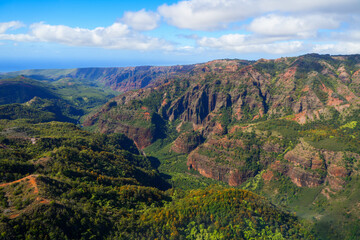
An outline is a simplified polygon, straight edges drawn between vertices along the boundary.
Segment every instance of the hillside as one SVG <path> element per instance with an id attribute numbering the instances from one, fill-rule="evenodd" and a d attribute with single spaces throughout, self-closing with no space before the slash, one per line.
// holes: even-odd
<path id="1" fill-rule="evenodd" d="M 59 99 L 44 83 L 24 78 L 25 77 L 18 77 L 16 78 L 8 79 L 4 79 L 0 80 L 0 105 L 15 103 L 22 103 L 26 102 L 30 100 L 36 96 L 41 98 L 54 99 Z"/>
<path id="2" fill-rule="evenodd" d="M 138 150 L 131 140 L 121 134 L 100 135 L 86 132 L 69 123 L 54 122 L 33 124 L 25 120 L 0 120 L 0 179 L 0 204 L 1 216 L 0 227 L 0 239 L 114 239 L 138 239 L 149 238 L 181 239 L 186 236 L 191 239 L 206 238 L 211 236 L 215 238 L 232 238 L 240 236 L 245 239 L 269 237 L 280 239 L 296 239 L 312 237 L 295 216 L 274 206 L 264 198 L 245 190 L 228 189 L 214 186 L 205 190 L 187 191 L 170 189 L 171 186 L 155 168 L 151 159 L 140 155 Z M 229 209 L 237 209 L 229 215 Z"/>
<path id="3" fill-rule="evenodd" d="M 208 140 L 190 155 L 188 166 L 197 169 L 199 164 L 195 164 L 199 156 L 195 158 L 193 164 L 191 157 L 203 150 L 208 146 L 222 145 L 237 146 L 245 154 L 256 155 L 245 151 L 255 144 L 263 145 L 269 136 L 278 137 L 270 131 L 268 136 L 263 137 L 252 130 L 263 128 L 264 134 L 273 119 L 278 119 L 275 124 L 286 125 L 298 132 L 293 136 L 284 136 L 278 139 L 280 146 L 272 147 L 277 152 L 283 152 L 288 146 L 290 140 L 283 137 L 293 138 L 298 142 L 300 136 L 299 131 L 304 130 L 302 136 L 310 137 L 312 129 L 318 129 L 316 124 L 323 124 L 327 121 L 332 121 L 334 128 L 346 123 L 346 119 L 355 119 L 359 105 L 359 92 L 356 87 L 360 83 L 359 72 L 360 56 L 338 57 L 315 55 L 307 55 L 296 58 L 286 58 L 274 60 L 261 60 L 254 64 L 245 66 L 239 61 L 220 60 L 198 65 L 192 71 L 191 77 L 184 76 L 182 80 L 174 80 L 154 88 L 148 88 L 123 94 L 113 99 L 98 111 L 88 117 L 84 122 L 84 126 L 95 126 L 98 131 L 104 133 L 121 132 L 132 138 L 140 148 L 145 148 L 158 139 L 166 138 L 172 127 L 178 132 L 195 131 Z M 240 164 L 237 168 L 241 166 L 240 161 L 234 161 L 233 165 Z M 247 143 L 244 138 L 251 139 Z M 181 140 L 175 143 L 181 145 Z M 220 151 L 215 157 L 219 157 Z M 271 140 L 270 145 L 275 143 Z"/>
<path id="4" fill-rule="evenodd" d="M 262 59 L 254 63 L 235 60 L 219 60 L 195 65 L 191 72 L 178 79 L 171 79 L 163 84 L 125 93 L 116 97 L 85 119 L 84 125 L 103 133 L 123 133 L 135 141 L 136 145 L 148 154 L 160 160 L 159 170 L 171 176 L 172 185 L 186 188 L 194 182 L 198 182 L 198 173 L 204 177 L 222 181 L 227 184 L 253 190 L 268 197 L 276 203 L 287 207 L 322 226 L 314 229 L 324 238 L 351 238 L 358 223 L 357 218 L 360 212 L 356 207 L 360 200 L 354 198 L 346 210 L 341 210 L 339 199 L 356 192 L 360 155 L 360 142 L 358 118 L 359 114 L 360 55 L 340 56 L 309 54 L 304 56 L 271 60 Z M 307 197 L 309 206 L 303 206 L 299 199 Z M 346 218 L 355 225 L 344 224 Z M 327 214 L 323 211 L 337 208 Z M 320 229 L 332 229 L 326 232 Z"/>
<path id="5" fill-rule="evenodd" d="M 70 122 L 76 123 L 85 114 L 107 102 L 110 99 L 116 95 L 111 91 L 105 91 L 95 86 L 91 86 L 87 84 L 64 79 L 56 81 L 43 80 L 41 81 L 27 78 L 23 76 L 18 76 L 13 78 L 0 79 L 0 119 L 13 119 L 25 118 L 37 122 L 54 121 L 52 120 Z"/>

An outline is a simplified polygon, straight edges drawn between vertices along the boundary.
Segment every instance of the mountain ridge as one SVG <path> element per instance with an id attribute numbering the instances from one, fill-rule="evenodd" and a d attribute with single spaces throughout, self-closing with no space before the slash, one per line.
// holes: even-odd
<path id="1" fill-rule="evenodd" d="M 26 70 L 7 73 L 2 75 L 5 77 L 12 77 L 20 75 L 39 80 L 46 80 L 57 81 L 63 79 L 84 80 L 92 82 L 97 85 L 101 85 L 106 88 L 110 88 L 117 91 L 124 92 L 145 87 L 150 84 L 156 84 L 157 81 L 160 81 L 171 76 L 175 77 L 177 73 L 187 71 L 195 65 L 178 65 L 176 66 L 148 66 L 126 67 L 113 67 L 103 68 L 99 67 L 89 68 L 59 69 L 31 70 Z"/>
<path id="2" fill-rule="evenodd" d="M 205 143 L 198 143 L 190 151 L 187 162 L 188 169 L 194 169 L 204 176 L 227 182 L 233 186 L 240 185 L 263 170 L 275 165 L 274 153 L 286 161 L 293 162 L 289 165 L 283 163 L 282 168 L 291 168 L 286 171 L 277 166 L 278 171 L 287 176 L 298 186 L 318 186 L 329 181 L 335 190 L 344 182 L 339 178 L 345 178 L 349 173 L 338 165 L 328 166 L 344 173 L 324 180 L 323 174 L 333 175 L 332 169 L 326 172 L 326 166 L 304 172 L 297 165 L 304 167 L 315 163 L 298 163 L 289 156 L 286 149 L 301 148 L 301 139 L 298 132 L 310 135 L 307 129 L 313 123 L 335 119 L 340 122 L 355 114 L 360 107 L 360 92 L 357 87 L 360 86 L 360 55 L 338 56 L 310 54 L 304 56 L 271 60 L 260 60 L 250 65 L 234 60 L 216 60 L 203 64 L 196 65 L 189 75 L 185 75 L 180 79 L 172 79 L 158 86 L 127 92 L 114 98 L 98 111 L 88 116 L 83 123 L 84 126 L 92 126 L 101 133 L 109 133 L 116 132 L 123 133 L 135 141 L 140 148 L 146 148 L 158 140 L 166 138 L 166 132 L 175 131 L 180 133 L 189 131 L 181 129 L 185 124 L 190 129 L 206 139 Z M 293 132 L 295 138 L 288 136 L 276 141 L 275 129 L 270 131 L 260 126 L 273 120 L 299 130 Z M 279 146 L 266 142 L 266 135 L 251 132 L 256 130 L 273 135 L 274 142 L 279 142 Z M 186 148 L 186 142 L 179 137 L 172 149 Z M 331 151 L 320 155 L 335 155 Z M 340 132 L 344 130 L 339 127 L 336 131 Z M 226 146 L 233 146 L 233 151 Z M 326 156 L 324 162 L 329 163 Z"/>

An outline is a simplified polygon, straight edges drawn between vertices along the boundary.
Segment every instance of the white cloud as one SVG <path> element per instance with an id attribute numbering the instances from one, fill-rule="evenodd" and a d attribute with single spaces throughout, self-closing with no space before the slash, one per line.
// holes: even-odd
<path id="1" fill-rule="evenodd" d="M 360 9 L 358 0 L 257 0 L 253 2 L 259 6 L 261 13 L 280 11 L 281 12 L 291 12 L 295 13 L 302 12 L 306 13 L 313 12 L 318 12 L 326 13 L 333 12 L 339 13 L 343 12 L 345 14 L 355 11 Z"/>
<path id="2" fill-rule="evenodd" d="M 347 42 L 345 41 L 351 42 L 360 41 L 360 30 L 347 30 L 349 31 L 341 32 L 336 32 L 331 34 L 331 38 L 335 40 L 342 41 Z"/>
<path id="3" fill-rule="evenodd" d="M 338 43 L 330 44 L 318 44 L 313 47 L 313 52 L 321 53 L 338 54 L 359 54 L 360 52 L 360 43 L 358 42 L 336 42 Z"/>
<path id="4" fill-rule="evenodd" d="M 204 37 L 198 40 L 198 46 L 203 47 L 224 50 L 229 51 L 233 51 L 241 53 L 254 53 L 252 52 L 262 53 L 264 52 L 272 54 L 281 54 L 298 52 L 304 48 L 302 41 L 275 41 L 271 37 L 270 39 L 262 38 L 255 38 L 254 36 L 238 34 L 228 34 L 222 36 L 218 38 L 212 38 Z"/>
<path id="5" fill-rule="evenodd" d="M 114 49 L 148 50 L 158 49 L 169 50 L 173 47 L 164 40 L 146 36 L 130 29 L 129 29 L 127 25 L 120 23 L 115 23 L 108 27 L 98 27 L 94 29 L 78 28 L 74 28 L 62 25 L 51 25 L 43 23 L 36 23 L 31 25 L 29 33 L 25 34 L 5 34 L 7 33 L 0 34 L 0 40 L 25 41 L 33 41 L 58 43 L 73 46 L 83 46 L 98 47 Z"/>
<path id="6" fill-rule="evenodd" d="M 163 16 L 168 23 L 177 27 L 194 30 L 213 30 L 226 27 L 229 23 L 241 21 L 251 17 L 258 17 L 264 14 L 275 13 L 290 13 L 305 14 L 314 13 L 318 14 L 335 13 L 346 16 L 349 13 L 357 13 L 360 9 L 360 5 L 358 0 L 273 0 L 190 0 L 186 1 L 180 1 L 171 5 L 164 4 L 158 8 L 158 12 Z"/>
<path id="7" fill-rule="evenodd" d="M 286 54 L 291 53 L 304 53 L 304 51 L 342 53 L 359 53 L 360 32 L 358 26 L 360 19 L 360 7 L 359 0 L 181 0 L 172 4 L 164 4 L 158 7 L 157 12 L 148 11 L 144 9 L 136 12 L 130 11 L 125 12 L 122 18 L 110 26 L 91 29 L 58 25 L 51 25 L 40 22 L 32 24 L 28 29 L 28 33 L 16 33 L 9 31 L 25 26 L 20 22 L 16 21 L 0 23 L 0 40 L 42 42 L 47 42 L 63 44 L 71 46 L 84 46 L 114 49 L 147 50 L 157 50 L 170 51 L 174 53 L 190 52 L 194 55 L 199 51 L 205 49 L 225 52 L 254 53 Z M 209 31 L 214 31 L 218 29 L 227 29 L 231 33 L 230 27 L 238 26 L 244 34 L 239 34 L 234 29 L 233 34 L 226 34 L 220 37 L 209 37 L 204 33 L 171 30 L 160 34 L 174 34 L 167 37 L 176 43 L 170 43 L 163 39 L 148 36 L 143 31 L 151 31 L 159 26 L 161 18 L 169 24 L 182 29 Z M 352 30 L 344 31 L 345 27 Z"/>
<path id="8" fill-rule="evenodd" d="M 313 48 L 313 52 L 323 53 L 338 54 L 359 54 L 360 52 L 360 30 L 348 30 L 350 31 L 332 33 L 330 37 L 328 39 L 324 39 L 322 44 L 320 43 L 314 44 Z"/>
<path id="9" fill-rule="evenodd" d="M 181 1 L 175 4 L 169 5 L 165 4 L 159 7 L 158 11 L 165 19 L 168 23 L 180 28 L 183 28 L 195 30 L 213 30 L 221 28 L 225 28 L 227 23 L 247 18 L 257 11 L 251 7 L 251 2 L 246 0 L 192 0 L 190 1 Z"/>
<path id="10" fill-rule="evenodd" d="M 279 54 L 294 53 L 302 51 L 310 51 L 315 49 L 315 44 L 311 41 L 316 41 L 322 43 L 316 45 L 319 51 L 322 45 L 323 50 L 328 48 L 330 43 L 334 43 L 334 38 L 329 38 L 332 32 L 340 32 L 342 26 L 345 22 L 348 26 L 356 26 L 360 7 L 359 0 L 183 0 L 170 5 L 164 4 L 157 9 L 159 13 L 167 23 L 183 29 L 210 31 L 229 28 L 231 23 L 242 24 L 243 30 L 247 30 L 247 34 L 227 34 L 216 38 L 203 36 L 205 37 L 194 39 L 200 48 L 215 49 L 226 51 L 234 51 L 244 53 L 256 52 L 261 53 Z M 353 43 L 357 42 L 354 40 L 345 40 L 347 33 L 338 33 L 338 42 L 340 38 L 348 42 L 347 48 L 343 48 L 344 51 L 352 46 L 349 42 Z M 252 21 L 246 26 L 243 21 Z M 357 36 L 357 33 L 353 32 L 353 39 Z M 322 33 L 321 30 L 327 30 Z M 353 49 L 357 49 L 355 45 Z"/>
<path id="11" fill-rule="evenodd" d="M 30 34 L 32 35 L 41 41 L 50 42 L 56 42 L 69 45 L 82 46 L 109 46 L 113 44 L 110 44 L 119 41 L 117 40 L 122 40 L 127 37 L 130 31 L 126 25 L 120 23 L 116 23 L 106 28 L 102 27 L 98 27 L 92 30 L 88 29 L 80 28 L 72 28 L 67 26 L 61 25 L 52 25 L 41 23 L 35 23 L 30 26 Z"/>
<path id="12" fill-rule="evenodd" d="M 145 11 L 147 10 L 143 9 L 137 12 L 130 12 L 132 11 L 125 12 L 123 18 L 120 20 L 123 22 L 134 29 L 135 30 L 141 31 L 145 31 L 152 30 L 158 27 L 158 23 L 160 19 L 160 18 L 159 14 L 149 11 Z"/>
<path id="13" fill-rule="evenodd" d="M 17 29 L 25 26 L 25 25 L 18 21 L 9 21 L 11 22 L 6 22 L 0 23 L 0 34 L 4 33 L 9 30 L 12 29 Z"/>
<path id="14" fill-rule="evenodd" d="M 333 16 L 327 15 L 310 15 L 297 17 L 291 16 L 283 16 L 272 14 L 260 17 L 253 20 L 247 29 L 257 34 L 263 35 L 276 36 L 287 36 L 293 38 L 304 38 L 315 37 L 319 29 L 337 29 L 340 25 L 340 21 Z"/>
<path id="15" fill-rule="evenodd" d="M 37 41 L 37 38 L 28 34 L 0 34 L 0 40 L 7 40 L 21 42 L 28 42 Z"/>
<path id="16" fill-rule="evenodd" d="M 219 48 L 228 48 L 230 49 L 244 44 L 247 36 L 246 35 L 238 34 L 227 34 L 229 35 L 224 35 L 219 38 L 214 38 L 204 37 L 198 40 L 198 45 L 202 47 Z"/>

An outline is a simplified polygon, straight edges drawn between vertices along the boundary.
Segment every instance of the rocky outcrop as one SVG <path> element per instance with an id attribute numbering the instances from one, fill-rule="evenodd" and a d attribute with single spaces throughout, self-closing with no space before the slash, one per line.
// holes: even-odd
<path id="1" fill-rule="evenodd" d="M 295 148 L 284 155 L 284 159 L 288 161 L 288 163 L 275 162 L 270 166 L 269 171 L 277 171 L 289 177 L 293 183 L 300 187 L 316 187 L 327 182 L 332 190 L 337 191 L 343 189 L 346 183 L 346 177 L 352 174 L 351 168 L 347 167 L 346 158 L 360 159 L 358 154 L 347 152 L 336 152 L 332 151 L 315 149 L 303 140 L 301 142 L 295 146 Z M 272 174 L 268 172 L 263 174 L 263 178 L 268 181 L 272 179 Z"/>
<path id="2" fill-rule="evenodd" d="M 301 167 L 279 161 L 275 161 L 275 162 L 271 164 L 267 170 L 262 174 L 262 178 L 263 178 L 265 182 L 268 182 L 274 179 L 275 179 L 275 172 L 277 172 L 281 174 L 290 178 L 293 183 L 299 187 L 317 187 L 324 183 L 324 177 L 320 175 L 316 172 L 306 170 Z"/>
<path id="3" fill-rule="evenodd" d="M 197 171 L 202 175 L 206 177 L 225 182 L 232 186 L 238 186 L 250 178 L 256 175 L 257 168 L 248 167 L 247 159 L 252 153 L 250 148 L 257 149 L 257 146 L 246 144 L 243 140 L 239 138 L 218 137 L 209 138 L 205 143 L 201 145 L 189 154 L 187 162 L 188 169 L 193 169 Z M 265 160 L 265 156 L 263 156 L 259 163 Z"/>
<path id="4" fill-rule="evenodd" d="M 250 170 L 240 170 L 230 166 L 226 165 L 218 164 L 211 159 L 195 151 L 193 151 L 188 158 L 187 165 L 189 169 L 193 169 L 199 172 L 202 176 L 220 181 L 227 182 L 231 186 L 237 186 L 241 184 L 251 177 L 255 174 Z"/>
<path id="5" fill-rule="evenodd" d="M 307 171 L 302 168 L 293 166 L 290 165 L 287 172 L 285 174 L 289 176 L 292 182 L 298 186 L 299 187 L 316 187 L 320 185 L 324 182 L 322 178 L 319 174 L 313 172 Z"/>
<path id="6" fill-rule="evenodd" d="M 107 124 L 103 126 L 99 126 L 100 130 L 101 129 L 100 133 L 106 133 L 104 134 L 111 133 L 122 133 L 134 141 L 135 145 L 140 149 L 143 149 L 151 144 L 153 140 L 153 135 L 150 129 L 148 128 L 137 127 L 129 125 L 122 124 L 118 124 L 110 129 L 108 129 L 109 124 L 108 126 Z"/>
<path id="7" fill-rule="evenodd" d="M 299 166 L 305 169 L 310 169 L 314 170 L 319 169 L 325 169 L 325 164 L 323 160 L 321 158 L 320 152 L 310 145 L 303 140 L 301 140 L 301 142 L 295 146 L 295 148 L 284 155 L 284 159 L 290 162 L 295 166 Z"/>
<path id="8" fill-rule="evenodd" d="M 275 143 L 271 141 L 266 141 L 262 147 L 264 151 L 268 152 L 281 153 L 283 149 L 282 148 L 278 143 Z"/>
<path id="9" fill-rule="evenodd" d="M 334 116 L 347 116 L 350 110 L 358 108 L 360 92 L 360 74 L 355 65 L 349 66 L 346 56 L 339 58 L 328 55 L 310 54 L 293 58 L 282 58 L 274 60 L 260 60 L 256 62 L 245 62 L 237 60 L 218 60 L 186 67 L 163 68 L 159 67 L 129 68 L 123 78 L 118 81 L 116 86 L 126 90 L 147 86 L 147 88 L 125 93 L 114 98 L 100 110 L 89 117 L 84 124 L 88 126 L 96 125 L 100 132 L 122 132 L 137 142 L 139 146 L 144 147 L 153 142 L 154 138 L 152 128 L 151 116 L 156 113 L 164 120 L 178 125 L 179 136 L 172 145 L 172 150 L 179 153 L 190 153 L 188 159 L 188 167 L 199 171 L 202 175 L 226 182 L 234 186 L 240 184 L 250 177 L 258 173 L 260 168 L 264 170 L 263 177 L 266 181 L 271 181 L 278 172 L 287 176 L 299 187 L 315 187 L 328 182 L 333 189 L 340 189 L 346 174 L 352 174 L 344 171 L 344 162 L 338 153 L 313 148 L 303 140 L 290 151 L 283 155 L 287 145 L 263 138 L 261 144 L 248 144 L 240 138 L 233 137 L 237 130 L 247 132 L 247 127 L 266 119 L 287 119 L 303 124 L 321 119 L 330 119 Z M 193 129 L 206 139 L 205 143 L 200 145 L 200 140 L 182 133 Z M 275 163 L 279 156 L 284 157 L 285 162 Z M 239 158 L 239 152 L 249 154 Z M 187 125 L 186 131 L 180 126 Z M 256 155 L 253 161 L 252 154 Z M 134 84 L 139 80 L 139 84 Z"/>
<path id="10" fill-rule="evenodd" d="M 185 132 L 181 134 L 180 135 L 174 142 L 171 149 L 175 152 L 178 153 L 189 153 L 202 143 L 204 139 L 203 138 L 199 133 L 195 132 Z"/>
<path id="11" fill-rule="evenodd" d="M 113 99 L 120 108 L 133 108 L 132 102 L 137 101 L 141 105 L 143 100 L 156 95 L 153 109 L 165 119 L 171 121 L 189 122 L 193 125 L 193 129 L 200 131 L 204 137 L 208 137 L 213 133 L 221 135 L 227 133 L 226 124 L 234 120 L 241 122 L 259 121 L 263 117 L 271 118 L 293 114 L 293 120 L 302 124 L 322 118 L 332 118 L 332 107 L 341 113 L 360 100 L 336 74 L 336 67 L 344 60 L 335 60 L 330 56 L 316 55 L 312 54 L 293 58 L 284 58 L 273 60 L 260 60 L 256 62 L 247 62 L 236 60 L 217 60 L 202 64 L 187 66 L 161 67 L 142 67 L 115 69 L 106 69 L 102 72 L 98 69 L 90 74 L 91 78 L 98 78 L 103 75 L 112 78 L 116 75 L 118 80 L 114 82 L 108 79 L 103 79 L 106 83 L 121 91 L 126 91 L 147 86 L 149 88 L 123 94 Z M 87 125 L 94 125 L 96 121 L 96 112 L 92 120 L 87 121 Z M 78 72 L 76 76 L 84 76 L 89 71 Z M 354 72 L 354 79 L 358 76 Z M 101 109 L 102 113 L 107 110 Z M 341 67 L 342 72 L 346 71 Z"/>
<path id="12" fill-rule="evenodd" d="M 328 172 L 327 179 L 326 179 L 329 183 L 331 189 L 336 191 L 341 190 L 343 189 L 346 183 L 345 178 L 349 175 L 350 171 L 346 170 L 347 169 L 341 166 L 331 165 L 330 167 L 329 165 Z"/>

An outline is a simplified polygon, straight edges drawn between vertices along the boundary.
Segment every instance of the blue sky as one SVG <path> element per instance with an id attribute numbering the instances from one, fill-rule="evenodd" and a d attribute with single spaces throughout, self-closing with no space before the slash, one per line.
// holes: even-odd
<path id="1" fill-rule="evenodd" d="M 263 58 L 274 58 L 299 55 L 312 52 L 324 54 L 360 54 L 360 0 L 199 0 L 155 1 L 67 0 L 0 0 L 0 71 L 8 71 L 38 68 L 67 68 L 101 66 L 168 65 L 197 63 L 222 58 L 256 59 Z"/>

